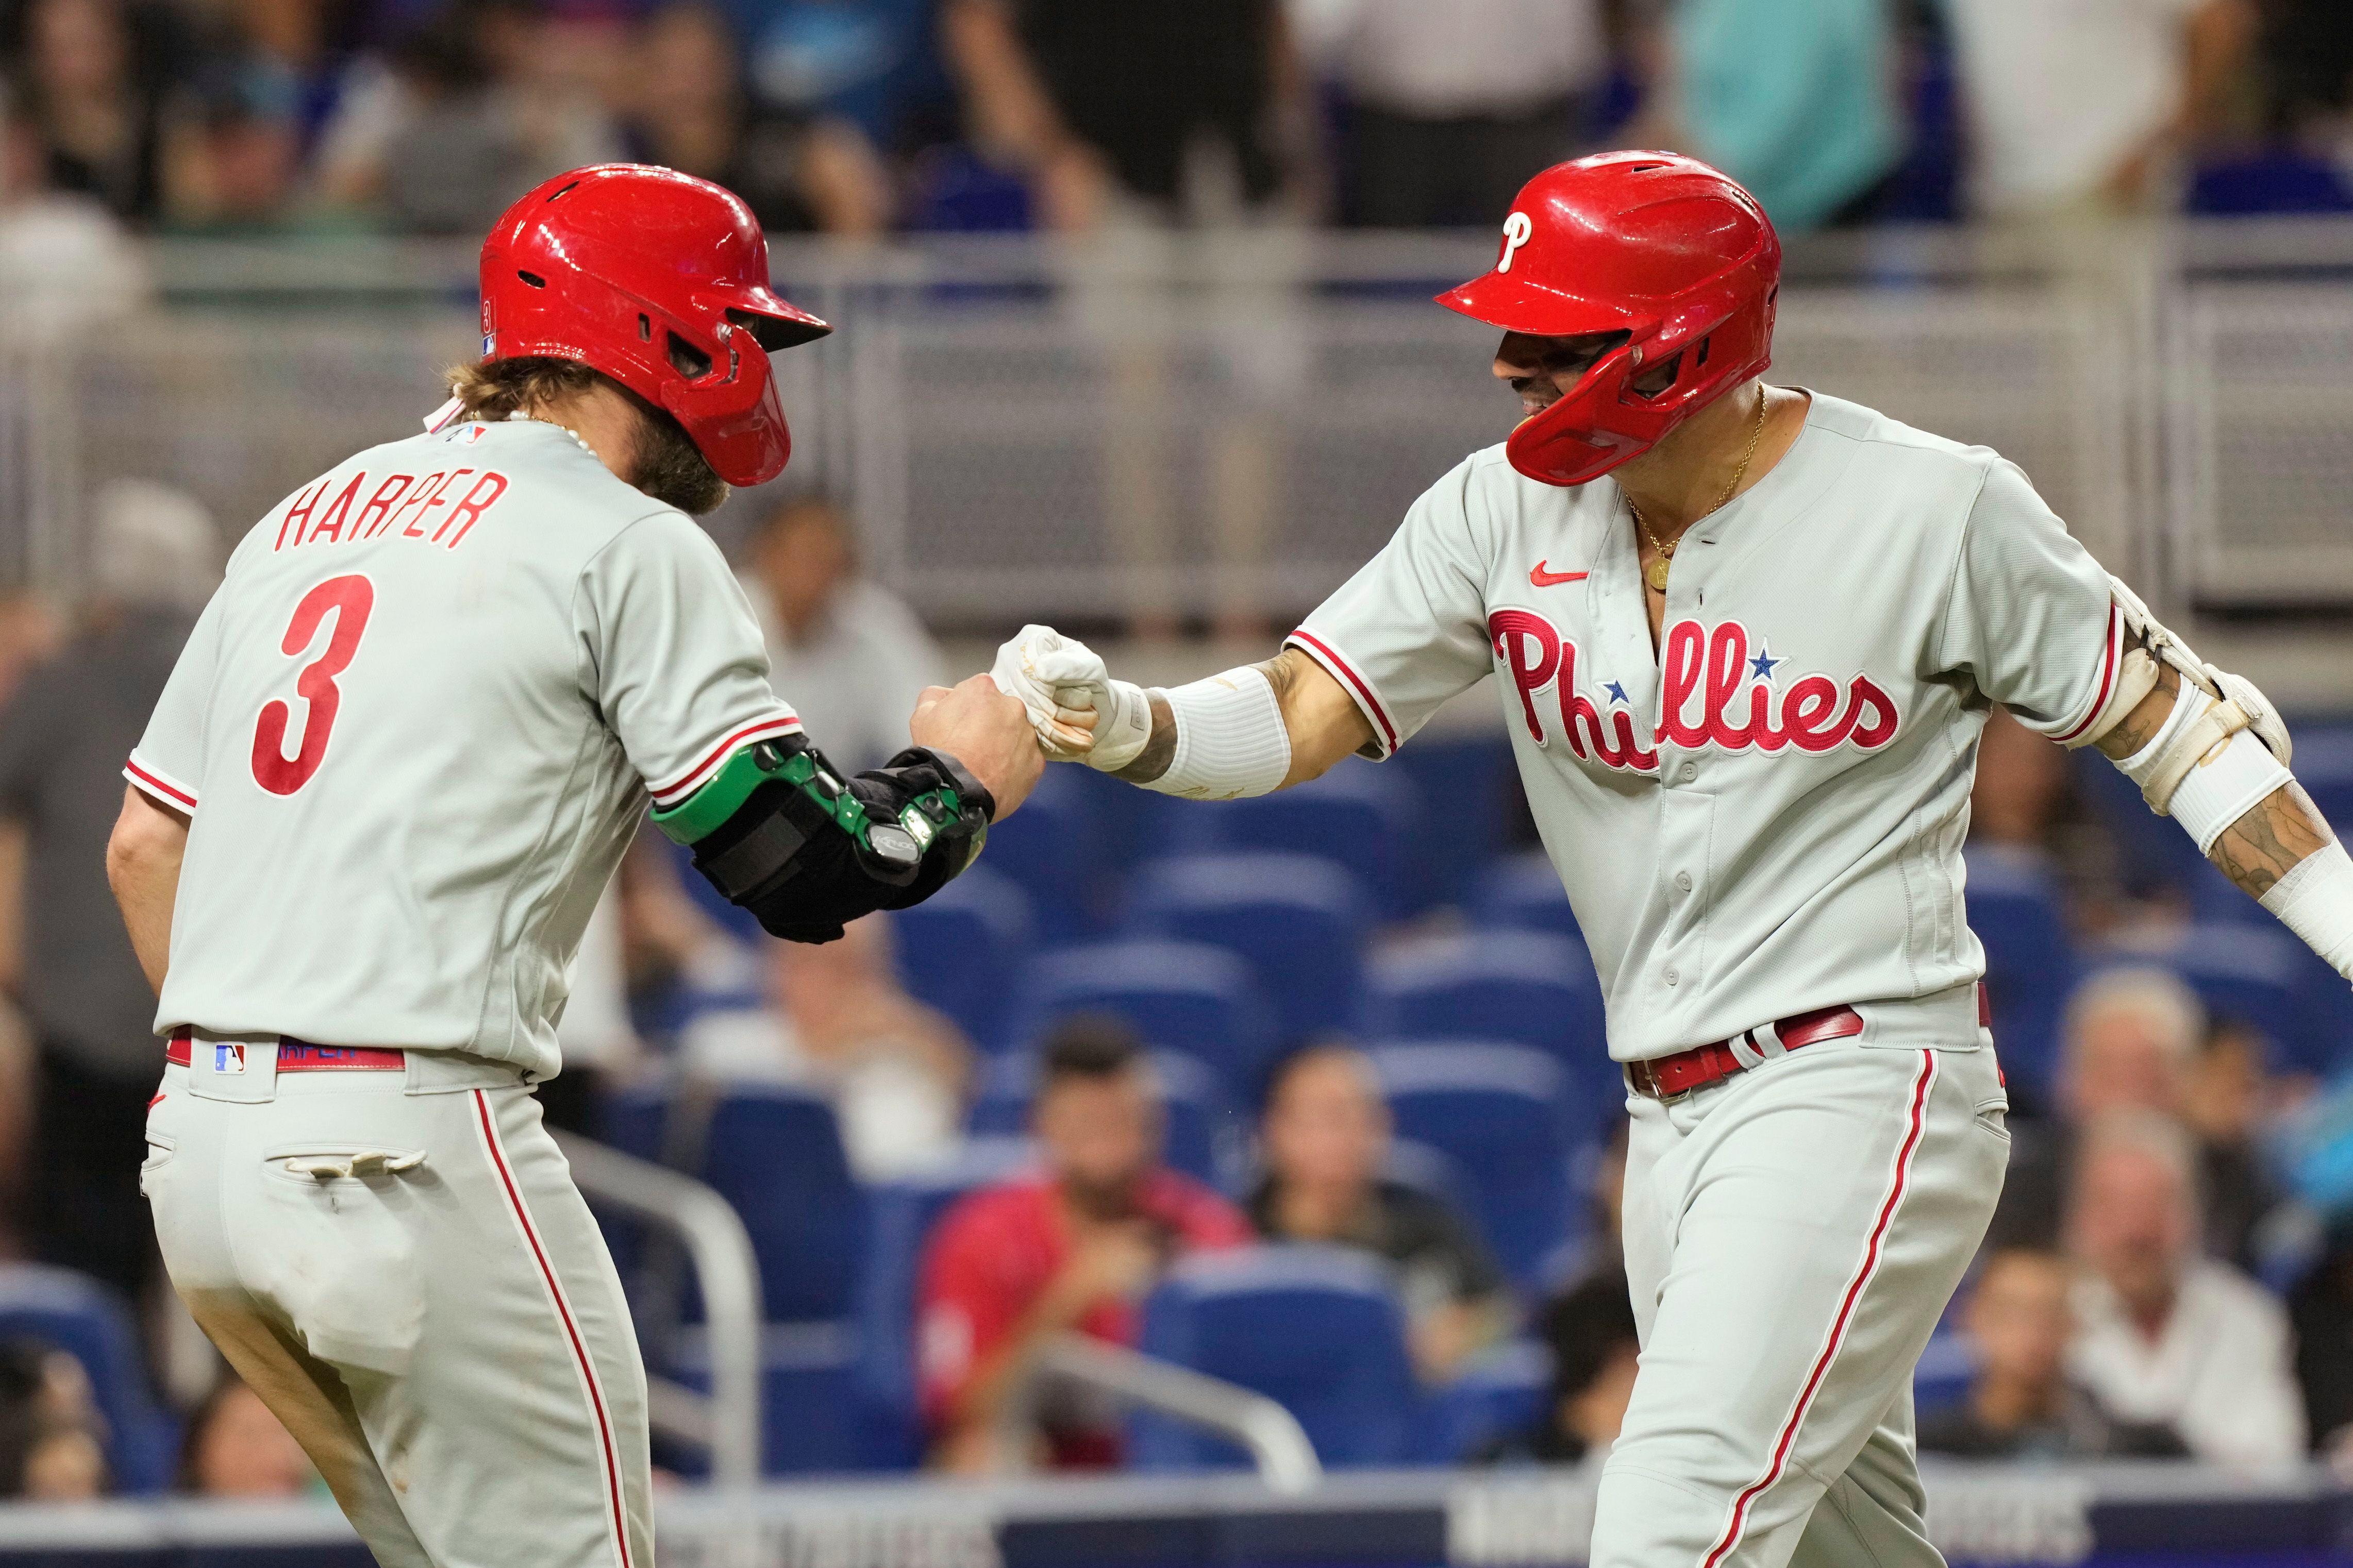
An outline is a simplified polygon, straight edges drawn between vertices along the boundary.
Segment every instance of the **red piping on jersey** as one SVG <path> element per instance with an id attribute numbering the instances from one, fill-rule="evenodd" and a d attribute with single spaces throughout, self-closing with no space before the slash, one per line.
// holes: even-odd
<path id="1" fill-rule="evenodd" d="M 2063 743 L 2074 739 L 2092 724 L 2104 710 L 2115 684 L 2120 661 L 2123 629 L 2120 608 L 2112 603 L 2108 636 L 2105 641 L 2104 662 L 2098 692 L 2087 713 L 2079 723 L 2057 738 Z"/>
<path id="2" fill-rule="evenodd" d="M 197 808 L 196 796 L 167 782 L 139 765 L 135 760 L 127 760 L 123 771 L 124 776 L 143 791 L 192 813 Z"/>
<path id="3" fill-rule="evenodd" d="M 782 716 L 765 719 L 746 726 L 726 737 L 702 761 L 673 783 L 653 788 L 650 792 L 658 804 L 667 806 L 672 797 L 683 793 L 691 793 L 689 786 L 696 784 L 702 774 L 732 752 L 746 741 L 769 732 L 786 733 L 802 728 L 797 716 L 788 711 Z"/>
<path id="4" fill-rule="evenodd" d="M 1343 678 L 1354 689 L 1361 703 L 1379 725 L 1385 742 L 1385 752 L 1394 752 L 1398 743 L 1395 729 L 1368 683 L 1351 668 L 1345 660 L 1325 644 L 1303 629 L 1294 630 L 1287 641 L 1301 645 L 1322 663 Z"/>
<path id="5" fill-rule="evenodd" d="M 1702 1568 L 1716 1568 L 1742 1540 L 1750 1503 L 1783 1474 L 1797 1433 L 1837 1353 L 1860 1298 L 1882 1261 L 1886 1236 L 1908 1183 L 1912 1161 L 1924 1134 L 1926 1100 L 1937 1071 L 1936 1052 L 1923 1050 L 1923 1063 L 1913 1090 L 1907 1133 L 1897 1152 L 1893 1180 L 1868 1240 L 1862 1263 L 1847 1289 L 1829 1336 L 1791 1412 L 1782 1426 L 1766 1473 L 1737 1495 L 1722 1535 L 1704 1560 Z"/>
<path id="6" fill-rule="evenodd" d="M 484 1090 L 472 1091 L 489 1152 L 511 1206 L 522 1226 L 554 1305 L 578 1365 L 585 1377 L 596 1426 L 621 1568 L 631 1568 L 617 1452 L 601 1384 L 575 1319 L 503 1153 Z"/>

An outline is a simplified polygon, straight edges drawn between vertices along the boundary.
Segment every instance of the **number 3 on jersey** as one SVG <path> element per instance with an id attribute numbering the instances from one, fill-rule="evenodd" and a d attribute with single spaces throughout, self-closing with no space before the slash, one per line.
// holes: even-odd
<path id="1" fill-rule="evenodd" d="M 334 613 L 334 627 L 324 650 L 299 672 L 295 692 L 308 704 L 298 753 L 290 759 L 282 754 L 292 711 L 288 702 L 275 699 L 263 706 L 255 729 L 251 767 L 258 784 L 273 794 L 289 796 L 308 783 L 322 763 L 342 697 L 334 679 L 351 664 L 373 608 L 374 588 L 366 575 L 352 574 L 328 579 L 311 589 L 299 603 L 280 645 L 285 655 L 300 655 L 310 647 L 326 616 Z"/>

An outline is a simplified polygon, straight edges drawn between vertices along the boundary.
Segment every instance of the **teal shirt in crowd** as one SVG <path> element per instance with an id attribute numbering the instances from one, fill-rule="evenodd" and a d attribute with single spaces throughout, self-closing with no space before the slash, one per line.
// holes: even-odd
<path id="1" fill-rule="evenodd" d="M 1670 23 L 1680 89 L 1675 109 L 1694 151 L 1750 188 L 1785 235 L 1818 227 L 1893 169 L 1903 154 L 1904 135 L 1894 98 L 1893 44 L 1885 0 L 1682 0 Z"/>

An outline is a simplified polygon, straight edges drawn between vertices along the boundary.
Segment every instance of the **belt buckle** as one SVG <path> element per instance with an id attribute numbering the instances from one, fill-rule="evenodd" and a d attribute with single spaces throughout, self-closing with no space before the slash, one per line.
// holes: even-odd
<path id="1" fill-rule="evenodd" d="M 1628 1064 L 1628 1078 L 1636 1092 L 1661 1104 L 1673 1103 L 1692 1091 L 1688 1089 L 1671 1091 L 1664 1089 L 1659 1079 L 1654 1063 L 1647 1059 Z"/>

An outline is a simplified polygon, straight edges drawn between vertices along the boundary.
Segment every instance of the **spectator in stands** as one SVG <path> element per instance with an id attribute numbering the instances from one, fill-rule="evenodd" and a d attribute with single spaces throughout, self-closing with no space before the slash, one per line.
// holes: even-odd
<path id="1" fill-rule="evenodd" d="M 235 1375 L 226 1373 L 190 1415 L 182 1446 L 176 1485 L 181 1491 L 211 1498 L 257 1500 L 301 1496 L 317 1483 L 316 1473 L 303 1450 L 259 1395 Z"/>
<path id="2" fill-rule="evenodd" d="M 1341 214 L 1349 224 L 1371 227 L 1491 226 L 1530 175 L 1577 152 L 1588 101 L 1608 70 L 1599 7 L 1590 0 L 1460 0 L 1436 6 L 1420 0 L 1318 0 L 1291 6 L 1303 54 L 1319 77 L 1335 84 L 1347 100 Z"/>
<path id="3" fill-rule="evenodd" d="M 1831 225 L 1868 221 L 1885 184 L 1905 155 L 1907 136 L 1896 92 L 1895 41 L 1890 6 L 1878 0 L 1672 0 L 1645 53 L 1653 74 L 1639 121 L 1620 140 L 1628 144 L 1684 151 L 1719 166 L 1753 191 L 1785 237 Z"/>
<path id="4" fill-rule="evenodd" d="M 2199 1143 L 2206 1247 L 2211 1255 L 2248 1269 L 2255 1268 L 2263 1228 L 2283 1199 L 2259 1143 L 2271 1095 L 2266 1066 L 2267 1044 L 2262 1033 L 2237 1020 L 2221 1019 L 2207 1030 L 2188 1071 L 2179 1110 Z"/>
<path id="5" fill-rule="evenodd" d="M 2296 1346 L 2295 1371 L 2306 1407 L 2314 1450 L 2328 1458 L 2340 1475 L 2353 1474 L 2353 1211 L 2339 1210 L 2329 1221 L 2322 1257 L 2289 1293 L 2287 1304 Z"/>
<path id="6" fill-rule="evenodd" d="M 1992 1246 L 2048 1248 L 2058 1246 L 2078 1129 L 2113 1110 L 2138 1109 L 2174 1118 L 2181 1111 L 2185 1079 L 2205 1029 L 2204 1010 L 2192 991 L 2172 973 L 2154 967 L 2105 969 L 2084 981 L 2071 997 L 2063 1027 L 2056 1088 L 2061 1120 L 2055 1123 L 2016 1123 L 2010 1172 L 1989 1236 Z"/>
<path id="7" fill-rule="evenodd" d="M 1308 1046 L 1279 1065 L 1271 1081 L 1261 1134 L 1265 1173 L 1247 1206 L 1259 1233 L 1268 1240 L 1335 1243 L 1365 1247 L 1382 1256 L 1397 1269 L 1416 1366 L 1426 1383 L 1451 1379 L 1471 1354 L 1494 1340 L 1506 1326 L 1511 1309 L 1503 1275 L 1468 1226 L 1436 1198 L 1383 1176 L 1391 1140 L 1389 1111 L 1371 1064 L 1360 1052 L 1336 1042 Z"/>
<path id="8" fill-rule="evenodd" d="M 797 119 L 756 108 L 749 98 L 732 32 L 720 14 L 696 0 L 681 0 L 657 9 L 639 25 L 631 75 L 631 109 L 626 127 L 632 156 L 716 181 L 743 196 L 769 231 L 816 230 L 845 236 L 872 236 L 889 226 L 894 204 L 887 169 L 862 131 L 844 121 Z"/>
<path id="9" fill-rule="evenodd" d="M 85 1371 L 70 1354 L 32 1341 L 0 1342 L 0 1500 L 52 1502 L 85 1501 L 103 1495 L 108 1486 L 107 1465 L 97 1435 L 100 1420 Z"/>
<path id="10" fill-rule="evenodd" d="M 829 500 L 808 499 L 785 502 L 775 510 L 752 544 L 744 584 L 769 652 L 772 679 L 838 765 L 854 772 L 881 765 L 909 743 L 904 719 L 923 689 L 944 681 L 946 659 L 910 605 L 859 572 L 849 521 Z"/>
<path id="11" fill-rule="evenodd" d="M 393 47 L 387 68 L 369 61 L 354 68 L 319 152 L 320 189 L 332 204 L 375 215 L 396 231 L 479 236 L 523 189 L 563 170 L 620 157 L 618 130 L 602 107 L 554 68 L 561 53 L 546 49 L 547 29 L 536 0 L 446 0 Z"/>
<path id="12" fill-rule="evenodd" d="M 2129 5 L 2090 4 L 2078 0 L 2019 5 L 2016 0 L 1950 0 L 1957 68 L 1971 135 L 1972 205 L 1982 216 L 2016 219 L 2094 218 L 2169 205 L 2174 183 L 2169 177 L 2179 155 L 2222 122 L 2256 20 L 2253 0 L 2158 0 Z"/>
<path id="13" fill-rule="evenodd" d="M 2124 1425 L 2110 1418 L 2094 1397 L 2068 1377 L 2064 1361 L 2075 1328 L 2070 1301 L 2071 1267 L 2059 1254 L 2026 1249 L 1992 1251 L 1979 1265 L 1960 1321 L 1976 1354 L 1977 1370 L 1965 1398 L 1947 1407 L 1922 1412 L 1918 1424 L 1918 1447 L 1964 1458 L 2061 1459 L 2118 1457 L 2186 1457 L 2188 1451 L 2176 1433 L 2162 1425 Z"/>
<path id="14" fill-rule="evenodd" d="M 1215 222 L 1268 204 L 1282 190 L 1289 169 L 1281 133 L 1294 119 L 1299 83 L 1279 0 L 944 0 L 942 14 L 945 58 L 965 98 L 970 138 L 983 155 L 1027 182 L 1041 227 L 1086 231 L 1139 210 Z"/>
<path id="15" fill-rule="evenodd" d="M 46 152 L 46 186 L 94 197 L 120 218 L 144 222 L 158 214 L 164 194 L 164 62 L 171 55 L 170 14 L 157 7 L 133 11 L 125 0 L 27 0 L 16 16 L 16 34 L 0 50 L 19 56 L 18 88 Z"/>
<path id="16" fill-rule="evenodd" d="M 202 66 L 180 99 L 164 217 L 174 229 L 217 234 L 264 234 L 285 229 L 298 217 L 301 130 L 298 120 L 300 82 L 283 64 L 256 51 L 223 52 Z"/>
<path id="17" fill-rule="evenodd" d="M 103 320 L 133 310 L 150 292 L 146 274 L 120 221 L 94 195 L 50 188 L 47 155 L 37 120 L 22 94 L 0 80 L 0 336 L 16 342 L 68 340 Z"/>
<path id="18" fill-rule="evenodd" d="M 1119 1344 L 1134 1342 L 1137 1305 L 1171 1261 L 1188 1252 L 1243 1245 L 1251 1237 L 1248 1220 L 1213 1192 L 1168 1168 L 1162 1162 L 1162 1110 L 1148 1064 L 1133 1031 L 1110 1019 L 1083 1017 L 1066 1022 L 1044 1043 L 1032 1119 L 1044 1166 L 1039 1175 L 968 1195 L 946 1215 L 926 1247 L 919 1289 L 918 1347 L 923 1408 L 934 1435 L 933 1461 L 944 1468 L 968 1472 L 998 1468 L 997 1427 L 1032 1349 L 1057 1332 L 1074 1331 Z M 1103 1466 L 1118 1458 L 1116 1436 L 1098 1411 L 1050 1405 L 1040 1415 L 1046 1457 L 1059 1467 Z"/>
<path id="19" fill-rule="evenodd" d="M 100 878 L 93 876 L 121 804 L 122 763 L 142 731 L 195 617 L 220 575 L 222 551 L 209 516 L 185 494 L 148 481 L 114 480 L 100 492 L 89 558 L 99 598 L 84 626 L 58 658 L 29 678 L 0 716 L 0 816 L 22 826 L 27 845 L 18 886 L 0 889 L 0 900 L 16 908 L 25 949 L 14 985 L 40 1038 L 26 1219 L 41 1258 L 90 1273 L 136 1297 L 153 1277 L 153 1230 L 139 1184 L 148 1100 L 158 1080 L 162 1047 L 152 1032 L 155 1003 Z"/>
<path id="20" fill-rule="evenodd" d="M 1620 1268 L 1597 1271 L 1551 1301 L 1541 1313 L 1539 1328 L 1552 1358 L 1554 1370 L 1546 1415 L 1532 1428 L 1493 1446 L 1480 1458 L 1488 1461 L 1521 1459 L 1546 1464 L 1573 1464 L 1607 1452 L 1621 1429 L 1638 1367 L 1639 1339 L 1626 1278 Z"/>
<path id="21" fill-rule="evenodd" d="M 2242 1467 L 2287 1463 L 2306 1452 L 2306 1419 L 2294 1377 L 2287 1317 L 2278 1302 L 2237 1270 L 2199 1253 L 2197 1150 L 2178 1124 L 2146 1110 L 2118 1109 L 2086 1124 L 2077 1156 L 2068 1207 L 2069 1247 L 2084 1271 L 2074 1299 L 2078 1327 L 2069 1354 L 2070 1370 L 2115 1417 L 2133 1423 L 2168 1425 L 2201 1461 Z"/>

